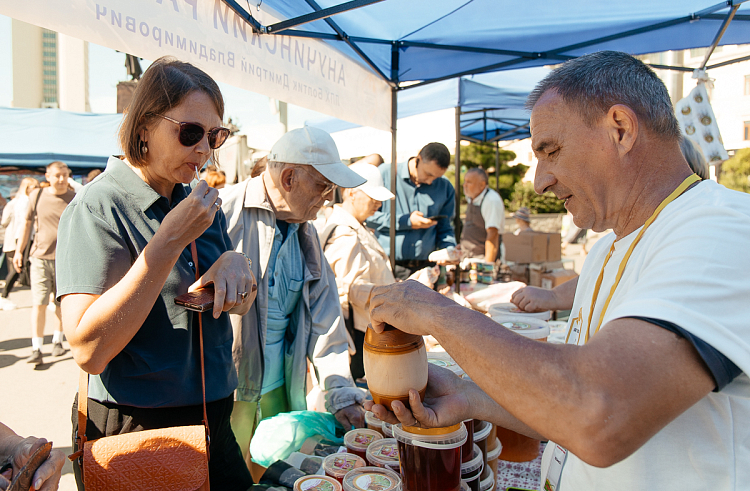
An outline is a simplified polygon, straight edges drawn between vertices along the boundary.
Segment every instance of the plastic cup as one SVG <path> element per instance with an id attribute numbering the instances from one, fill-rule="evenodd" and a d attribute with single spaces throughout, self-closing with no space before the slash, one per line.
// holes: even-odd
<path id="1" fill-rule="evenodd" d="M 382 432 L 385 438 L 393 438 L 393 433 L 391 424 L 384 421 L 382 423 Z"/>
<path id="2" fill-rule="evenodd" d="M 373 490 L 384 491 L 402 491 L 402 481 L 400 475 L 389 469 L 377 467 L 363 467 L 351 471 L 344 477 L 343 488 L 346 491 L 369 491 Z"/>
<path id="3" fill-rule="evenodd" d="M 445 368 L 449 369 L 458 376 L 461 377 L 466 373 L 461 368 L 452 358 L 447 352 L 429 352 L 427 356 L 428 363 Z"/>
<path id="4" fill-rule="evenodd" d="M 461 491 L 461 447 L 465 442 L 468 435 L 464 424 L 460 423 L 451 427 L 426 429 L 393 425 L 394 436 L 398 442 L 403 486 L 406 491 Z"/>
<path id="5" fill-rule="evenodd" d="M 368 464 L 371 466 L 386 468 L 398 473 L 400 470 L 398 447 L 398 442 L 393 438 L 385 438 L 372 443 L 368 448 L 366 456 Z"/>
<path id="6" fill-rule="evenodd" d="M 484 465 L 487 466 L 487 447 L 488 439 L 492 433 L 493 427 L 491 423 L 484 421 L 474 420 L 474 435 L 473 442 L 479 447 L 481 452 L 482 452 Z"/>
<path id="7" fill-rule="evenodd" d="M 342 491 L 342 485 L 337 480 L 327 476 L 312 475 L 310 476 L 305 476 L 300 478 L 295 481 L 293 489 L 295 491 Z"/>
<path id="8" fill-rule="evenodd" d="M 375 416 L 373 412 L 367 411 L 365 414 L 365 422 L 367 428 L 378 432 L 383 434 L 382 425 L 383 422 Z"/>
<path id="9" fill-rule="evenodd" d="M 473 440 L 474 430 L 474 419 L 470 419 L 463 422 L 466 427 L 467 431 L 467 439 L 461 449 L 462 453 L 462 463 L 471 460 L 472 456 L 473 448 L 474 444 Z"/>
<path id="10" fill-rule="evenodd" d="M 473 450 L 471 458 L 461 464 L 461 479 L 467 483 L 472 491 L 479 491 L 480 487 L 480 477 L 483 470 L 484 464 L 483 456 L 478 446 L 473 444 Z"/>
<path id="11" fill-rule="evenodd" d="M 551 318 L 551 311 L 531 313 L 520 310 L 514 303 L 497 303 L 489 306 L 488 309 L 488 313 L 493 319 L 496 317 L 509 317 L 532 318 L 536 318 L 540 320 L 546 321 Z"/>
<path id="12" fill-rule="evenodd" d="M 498 437 L 495 438 L 495 443 L 492 449 L 488 451 L 488 456 L 487 454 L 488 462 L 488 466 L 494 473 L 497 477 L 498 469 L 498 460 L 503 448 L 503 447 Z"/>
<path id="13" fill-rule="evenodd" d="M 346 433 L 344 437 L 344 443 L 349 453 L 352 453 L 357 455 L 363 459 L 366 459 L 366 455 L 367 447 L 372 443 L 383 438 L 383 433 L 374 430 L 361 428 L 352 430 Z"/>
<path id="14" fill-rule="evenodd" d="M 365 460 L 354 454 L 341 452 L 329 455 L 323 460 L 323 467 L 326 475 L 342 483 L 346 474 L 353 469 L 366 466 Z"/>
<path id="15" fill-rule="evenodd" d="M 480 491 L 494 491 L 497 481 L 494 473 L 491 468 L 485 467 L 481 475 L 479 487 Z"/>

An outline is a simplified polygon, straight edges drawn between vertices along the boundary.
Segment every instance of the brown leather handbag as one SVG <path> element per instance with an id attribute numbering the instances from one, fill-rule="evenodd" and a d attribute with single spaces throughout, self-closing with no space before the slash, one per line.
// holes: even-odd
<path id="1" fill-rule="evenodd" d="M 143 491 L 209 491 L 208 458 L 209 433 L 205 393 L 205 372 L 203 350 L 202 314 L 198 313 L 200 334 L 200 353 L 203 400 L 203 425 L 196 425 L 147 430 L 101 438 L 88 442 L 85 434 L 87 415 L 88 374 L 81 369 L 78 404 L 78 430 L 76 439 L 77 451 L 68 457 L 72 460 L 82 457 L 83 480 L 86 491 L 128 491 L 136 489 Z M 196 245 L 194 241 L 190 247 L 196 269 L 196 281 L 199 277 Z"/>

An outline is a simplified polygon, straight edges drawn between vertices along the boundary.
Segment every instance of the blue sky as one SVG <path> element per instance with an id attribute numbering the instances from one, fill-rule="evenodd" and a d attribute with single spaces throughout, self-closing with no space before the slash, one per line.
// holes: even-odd
<path id="1" fill-rule="evenodd" d="M 89 42 L 89 96 L 92 112 L 107 113 L 116 113 L 116 86 L 118 82 L 128 78 L 124 64 L 124 54 Z M 226 104 L 226 116 L 231 117 L 242 126 L 242 133 L 262 133 L 278 125 L 278 116 L 272 113 L 268 97 L 219 82 Z M 11 37 L 11 18 L 0 15 L 0 106 L 10 106 L 12 98 L 12 60 Z M 289 129 L 302 126 L 305 120 L 321 117 L 321 113 L 290 105 L 288 113 Z"/>

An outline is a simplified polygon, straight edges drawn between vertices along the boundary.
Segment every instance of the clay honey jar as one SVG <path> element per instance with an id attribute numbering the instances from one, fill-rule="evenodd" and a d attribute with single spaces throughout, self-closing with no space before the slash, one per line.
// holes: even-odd
<path id="1" fill-rule="evenodd" d="M 387 324 L 384 331 L 379 334 L 369 327 L 365 335 L 363 357 L 364 366 L 369 389 L 376 404 L 381 404 L 391 409 L 391 403 L 396 400 L 402 401 L 409 408 L 408 393 L 410 389 L 417 389 L 421 399 L 424 399 L 428 376 L 428 369 L 426 348 L 422 336 L 408 334 Z"/>

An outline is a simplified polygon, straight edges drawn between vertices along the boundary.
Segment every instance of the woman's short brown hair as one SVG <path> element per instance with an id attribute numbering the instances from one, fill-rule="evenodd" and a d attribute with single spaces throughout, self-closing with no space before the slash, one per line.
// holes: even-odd
<path id="1" fill-rule="evenodd" d="M 177 106 L 193 91 L 202 91 L 211 98 L 219 116 L 223 121 L 224 111 L 224 101 L 218 85 L 210 76 L 198 68 L 188 63 L 180 61 L 172 57 L 161 57 L 150 65 L 138 83 L 131 102 L 125 112 L 125 117 L 119 132 L 120 143 L 126 157 L 131 164 L 137 167 L 146 165 L 139 131 L 151 123 L 167 111 Z M 213 149 L 211 155 L 212 162 L 215 158 Z"/>

